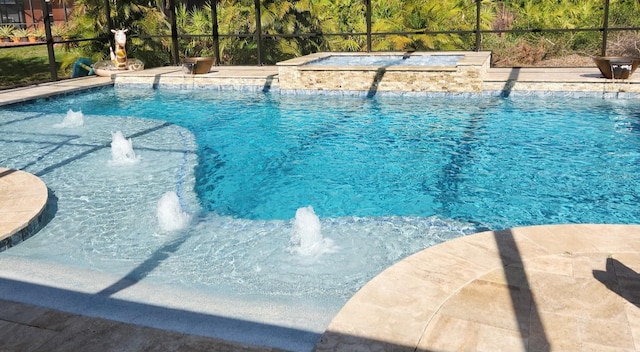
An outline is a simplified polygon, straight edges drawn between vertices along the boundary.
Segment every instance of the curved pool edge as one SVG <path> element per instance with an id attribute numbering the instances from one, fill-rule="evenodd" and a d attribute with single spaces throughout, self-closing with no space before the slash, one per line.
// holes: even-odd
<path id="1" fill-rule="evenodd" d="M 38 177 L 26 172 L 18 170 L 0 167 L 0 251 L 1 251 L 13 246 L 31 236 L 39 224 L 41 216 L 47 203 L 48 197 L 48 190 L 46 184 Z"/>
<path id="2" fill-rule="evenodd" d="M 392 350 L 396 351 L 433 350 L 443 351 L 480 350 L 502 351 L 608 349 L 640 351 L 640 326 L 640 293 L 637 288 L 640 279 L 640 225 L 585 224 L 581 225 L 544 225 L 478 233 L 449 241 L 423 250 L 390 267 L 369 282 L 349 300 L 329 325 L 314 351 L 349 351 L 358 345 L 358 350 Z"/>

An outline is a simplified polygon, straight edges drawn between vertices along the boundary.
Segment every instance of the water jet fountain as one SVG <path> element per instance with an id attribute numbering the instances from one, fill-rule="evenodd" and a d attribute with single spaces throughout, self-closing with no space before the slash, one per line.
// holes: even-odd
<path id="1" fill-rule="evenodd" d="M 119 164 L 131 164 L 139 162 L 139 158 L 134 152 L 131 139 L 126 139 L 121 131 L 117 131 L 112 134 L 112 141 L 111 145 L 112 163 Z"/>
<path id="2" fill-rule="evenodd" d="M 177 193 L 173 191 L 168 191 L 159 199 L 157 210 L 157 216 L 160 227 L 162 230 L 167 232 L 176 231 L 185 228 L 188 224 L 191 218 L 190 215 L 183 211 Z"/>
<path id="3" fill-rule="evenodd" d="M 310 256 L 317 255 L 328 252 L 333 252 L 337 249 L 331 239 L 323 238 L 321 231 L 321 225 L 319 217 L 316 215 L 312 206 L 308 206 L 297 209 L 295 217 L 290 241 L 293 246 L 292 251 L 302 255 Z"/>
<path id="4" fill-rule="evenodd" d="M 69 109 L 65 117 L 62 122 L 57 124 L 53 125 L 54 128 L 70 128 L 83 126 L 84 122 L 83 113 L 80 111 L 75 112 L 71 109 Z"/>

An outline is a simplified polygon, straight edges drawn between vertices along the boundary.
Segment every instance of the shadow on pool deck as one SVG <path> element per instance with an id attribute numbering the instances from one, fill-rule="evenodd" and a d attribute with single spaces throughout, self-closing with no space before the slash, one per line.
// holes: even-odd
<path id="1" fill-rule="evenodd" d="M 107 297 L 103 295 L 77 292 L 13 280 L 0 278 L 0 294 L 3 298 L 0 302 L 0 337 L 3 351 L 139 351 L 145 350 L 164 351 L 277 351 L 281 349 L 266 346 L 294 344 L 304 342 L 308 345 L 319 338 L 318 334 L 300 330 L 254 322 L 156 306 Z M 222 340 L 219 336 L 251 336 L 253 343 L 230 342 Z M 47 302 L 48 306 L 60 311 L 16 302 L 31 302 Z M 158 292 L 158 294 L 172 294 L 169 292 Z M 118 323 L 125 320 L 132 323 Z M 108 319 L 95 318 L 97 315 Z"/>
<path id="2" fill-rule="evenodd" d="M 504 268 L 504 274 L 513 309 L 522 341 L 528 341 L 533 335 L 530 327 L 544 327 L 537 331 L 535 351 L 542 352 L 550 351 L 550 345 L 545 332 L 544 325 L 539 315 L 535 297 L 529 289 L 531 286 L 520 251 L 511 230 L 503 230 L 505 231 L 493 232 L 499 253 L 500 259 Z M 529 301 L 528 304 L 522 301 L 523 296 L 525 296 L 525 301 Z M 525 342 L 525 346 L 529 349 L 529 344 Z"/>
<path id="3" fill-rule="evenodd" d="M 611 258 L 606 258 L 606 271 L 598 270 L 593 270 L 593 276 L 611 290 L 640 309 L 640 274 L 617 259 Z"/>

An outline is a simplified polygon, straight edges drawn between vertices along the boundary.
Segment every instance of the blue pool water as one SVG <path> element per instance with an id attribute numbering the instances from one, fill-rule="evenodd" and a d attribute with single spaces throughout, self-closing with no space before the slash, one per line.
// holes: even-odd
<path id="1" fill-rule="evenodd" d="M 316 66 L 405 66 L 455 66 L 464 55 L 409 55 L 333 55 L 320 59 L 309 62 L 305 65 Z"/>
<path id="2" fill-rule="evenodd" d="M 132 116 L 163 120 L 185 127 L 196 135 L 198 160 L 195 189 L 202 207 L 208 211 L 239 218 L 259 220 L 291 219 L 300 206 L 313 205 L 320 217 L 441 216 L 474 223 L 493 229 L 548 223 L 635 223 L 639 221 L 638 196 L 640 189 L 638 166 L 640 151 L 638 103 L 623 100 L 577 99 L 514 100 L 495 98 L 466 99 L 354 98 L 282 96 L 188 91 L 119 90 L 107 90 L 84 97 L 73 97 L 24 106 L 18 109 L 51 113 L 64 111 L 72 106 L 86 114 Z"/>
<path id="3" fill-rule="evenodd" d="M 43 274 L 41 285 L 66 285 L 57 275 L 74 273 L 68 281 L 77 281 L 79 273 L 129 282 L 123 289 L 95 282 L 97 289 L 152 304 L 165 304 L 162 297 L 146 294 L 145 285 L 160 285 L 181 293 L 175 308 L 231 317 L 310 333 L 284 341 L 251 340 L 252 336 L 217 336 L 294 350 L 309 351 L 334 314 L 361 286 L 390 265 L 426 247 L 481 230 L 554 223 L 639 223 L 640 101 L 556 98 L 459 98 L 299 96 L 229 91 L 181 91 L 111 88 L 0 109 L 0 165 L 33 172 L 44 180 L 55 199 L 54 217 L 35 236 L 0 254 L 0 268 L 25 261 L 34 266 L 38 263 L 56 273 Z M 311 205 L 320 219 L 322 234 L 331 245 L 314 255 L 301 255 L 290 242 L 297 209 Z M 158 201 L 166 191 L 176 191 L 183 209 L 193 217 L 189 227 L 170 234 L 160 228 L 156 216 Z M 114 131 L 122 131 L 132 142 L 140 161 L 132 165 L 113 165 L 108 147 Z M 57 128 L 69 109 L 84 113 L 84 126 Z"/>

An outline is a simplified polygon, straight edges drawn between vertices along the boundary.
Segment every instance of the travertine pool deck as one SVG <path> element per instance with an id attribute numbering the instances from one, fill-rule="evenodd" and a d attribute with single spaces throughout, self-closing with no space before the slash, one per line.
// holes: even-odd
<path id="1" fill-rule="evenodd" d="M 422 251 L 392 266 L 369 282 L 348 302 L 330 324 L 315 351 L 355 350 L 355 345 L 365 351 L 640 351 L 640 226 L 626 225 L 549 225 L 482 233 L 452 240 Z"/>
<path id="2" fill-rule="evenodd" d="M 550 225 L 481 233 L 460 238 L 423 250 L 389 268 L 371 281 L 349 300 L 328 327 L 315 349 L 319 351 L 640 351 L 640 225 Z M 0 350 L 17 351 L 271 351 L 275 349 L 252 346 L 52 310 L 43 302 L 37 306 L 0 298 Z M 611 98 L 640 92 L 640 75 L 624 81 L 601 79 L 597 68 L 569 69 L 490 69 L 485 79 L 487 90 L 510 92 L 595 92 Z M 273 67 L 236 68 L 215 67 L 211 73 L 194 77 L 185 75 L 175 66 L 123 74 L 120 81 L 153 86 L 172 81 L 195 87 L 209 80 L 226 87 L 249 83 L 256 89 L 277 90 L 277 69 Z M 24 217 L 36 219 L 46 201 L 47 190 L 35 176 L 0 168 L 0 223 L 13 222 L 24 225 Z M 89 77 L 0 92 L 0 105 L 116 83 L 120 78 Z M 0 238 L 10 237 L 20 226 L 0 227 Z M 22 202 L 24 191 L 38 199 L 32 203 Z M 27 181 L 13 182 L 24 177 Z"/>

